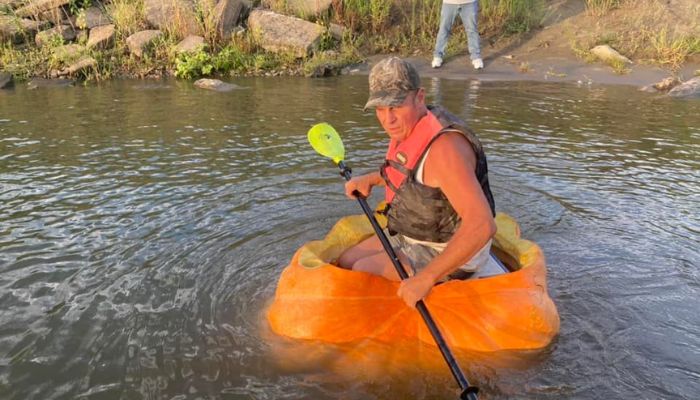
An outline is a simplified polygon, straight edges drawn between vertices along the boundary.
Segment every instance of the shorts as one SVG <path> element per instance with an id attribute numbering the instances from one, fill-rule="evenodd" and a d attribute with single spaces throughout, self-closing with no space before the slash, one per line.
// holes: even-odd
<path id="1" fill-rule="evenodd" d="M 421 241 L 399 234 L 391 235 L 385 230 L 387 237 L 394 248 L 401 251 L 408 259 L 413 269 L 416 273 L 424 268 L 439 254 L 446 248 L 447 243 L 438 243 Z M 508 272 L 501 262 L 496 259 L 490 252 L 492 242 L 490 239 L 483 248 L 470 260 L 455 271 L 448 275 L 446 279 L 467 279 L 487 277 L 502 274 Z"/>

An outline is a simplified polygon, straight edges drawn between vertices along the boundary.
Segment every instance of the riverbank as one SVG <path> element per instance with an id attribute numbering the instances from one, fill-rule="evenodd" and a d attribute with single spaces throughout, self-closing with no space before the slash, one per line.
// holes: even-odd
<path id="1" fill-rule="evenodd" d="M 475 79 L 486 81 L 519 81 L 570 82 L 582 84 L 619 84 L 644 87 L 671 77 L 687 82 L 700 74 L 700 4 L 687 0 L 659 2 L 642 0 L 636 4 L 611 1 L 601 3 L 618 6 L 608 10 L 592 10 L 584 1 L 563 0 L 549 2 L 541 27 L 518 36 L 502 37 L 495 35 L 482 36 L 482 53 L 486 68 L 478 71 L 473 69 L 463 44 L 447 58 L 440 69 L 430 68 L 430 55 L 409 57 L 424 78 Z M 620 66 L 613 62 L 598 59 L 587 49 L 606 44 L 617 49 L 633 61 Z M 367 73 L 368 68 L 382 56 L 370 56 L 367 63 L 355 73 Z"/>
<path id="2" fill-rule="evenodd" d="M 229 0 L 211 1 L 192 9 L 180 0 L 173 0 L 175 11 L 154 0 L 113 0 L 103 3 L 36 0 L 27 3 L 11 0 L 0 0 L 0 35 L 5 42 L 0 48 L 0 70 L 6 81 L 9 72 L 18 83 L 35 78 L 63 78 L 93 81 L 122 77 L 151 78 L 170 76 L 186 79 L 215 76 L 225 81 L 237 76 L 264 75 L 301 75 L 318 77 L 346 73 L 363 73 L 383 54 L 396 54 L 410 58 L 420 69 L 423 76 L 456 79 L 567 81 L 585 84 L 600 83 L 648 85 L 671 76 L 685 82 L 700 73 L 700 6 L 693 0 L 642 0 L 635 2 L 623 0 L 535 0 L 481 1 L 480 26 L 485 69 L 479 72 L 472 69 L 465 53 L 465 36 L 459 22 L 455 25 L 443 68 L 431 69 L 429 65 L 439 14 L 440 0 L 375 1 L 371 2 L 344 1 L 263 0 L 259 1 Z M 603 45 L 617 56 L 611 58 L 595 56 L 593 50 Z"/>
<path id="3" fill-rule="evenodd" d="M 649 65 L 642 65 L 631 68 L 629 72 L 624 74 L 615 74 L 607 65 L 599 63 L 588 63 L 575 59 L 554 56 L 535 58 L 510 54 L 503 56 L 487 53 L 484 60 L 486 67 L 482 70 L 473 70 L 468 55 L 458 55 L 449 59 L 438 69 L 431 68 L 429 57 L 407 57 L 417 68 L 423 79 L 440 78 L 457 80 L 510 81 L 570 82 L 580 84 L 608 84 L 631 85 L 641 88 L 661 81 L 672 76 L 680 76 L 684 82 L 699 74 L 700 63 L 688 63 L 676 71 L 670 71 L 661 67 Z M 371 66 L 386 55 L 375 55 L 368 58 L 366 62 L 352 68 L 349 72 L 355 74 L 368 74 Z M 528 64 L 526 69 L 522 68 L 523 63 Z"/>

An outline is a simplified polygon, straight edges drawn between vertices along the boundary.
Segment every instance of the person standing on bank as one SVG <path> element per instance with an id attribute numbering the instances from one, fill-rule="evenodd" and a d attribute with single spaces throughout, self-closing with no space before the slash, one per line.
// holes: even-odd
<path id="1" fill-rule="evenodd" d="M 478 70 L 484 67 L 480 52 L 480 41 L 477 24 L 479 7 L 478 0 L 443 0 L 441 10 L 439 31 L 437 36 L 433 59 L 431 64 L 433 68 L 438 68 L 442 66 L 445 52 L 451 30 L 457 15 L 459 15 L 466 32 L 470 57 L 473 67 Z"/>
<path id="2" fill-rule="evenodd" d="M 346 195 L 352 198 L 355 190 L 367 197 L 374 186 L 385 186 L 388 207 L 385 211 L 388 219 L 388 237 L 410 277 L 400 284 L 398 295 L 411 307 L 427 295 L 435 284 L 451 279 L 477 278 L 501 274 L 505 272 L 490 253 L 491 241 L 496 229 L 494 218 L 495 207 L 489 184 L 486 157 L 478 138 L 460 119 L 442 108 L 425 105 L 425 90 L 420 85 L 419 75 L 411 63 L 396 57 L 389 57 L 374 65 L 369 75 L 370 95 L 364 109 L 374 108 L 380 124 L 390 138 L 386 159 L 379 171 L 352 178 L 345 186 Z M 400 280 L 378 237 L 374 235 L 341 254 L 338 260 L 339 267 L 380 275 L 391 280 Z"/>

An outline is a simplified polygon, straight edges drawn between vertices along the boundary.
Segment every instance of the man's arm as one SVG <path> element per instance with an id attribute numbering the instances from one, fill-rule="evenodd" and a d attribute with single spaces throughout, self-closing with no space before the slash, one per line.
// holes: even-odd
<path id="1" fill-rule="evenodd" d="M 359 176 L 353 178 L 345 184 L 345 192 L 347 196 L 351 198 L 355 198 L 352 193 L 356 190 L 364 196 L 368 197 L 371 192 L 372 186 L 385 186 L 385 182 L 378 171 Z"/>

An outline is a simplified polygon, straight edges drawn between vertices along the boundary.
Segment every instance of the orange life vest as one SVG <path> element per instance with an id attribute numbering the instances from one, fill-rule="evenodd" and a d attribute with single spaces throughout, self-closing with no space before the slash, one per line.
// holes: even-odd
<path id="1" fill-rule="evenodd" d="M 471 146 L 476 157 L 476 168 L 474 172 L 493 214 L 495 215 L 495 205 L 488 180 L 488 170 L 486 158 L 479 140 L 473 132 L 467 128 L 461 120 L 440 107 L 428 107 L 429 111 L 416 125 L 411 133 L 400 143 L 392 140 L 384 163 L 379 170 L 386 184 L 386 195 L 387 207 L 384 211 L 388 219 L 388 229 L 391 234 L 399 233 L 410 238 L 432 242 L 443 243 L 448 242 L 462 221 L 440 188 L 431 187 L 419 182 L 416 177 L 417 165 L 425 156 L 428 149 L 439 136 L 451 132 L 457 132 L 464 136 Z"/>
<path id="2" fill-rule="evenodd" d="M 396 191 L 407 177 L 406 170 L 413 170 L 423 154 L 428 145 L 432 140 L 444 127 L 432 112 L 428 111 L 426 115 L 417 122 L 409 136 L 400 142 L 393 139 L 390 142 L 386 157 L 388 164 L 385 170 L 387 183 L 385 198 L 387 203 L 391 203 L 394 197 Z"/>

